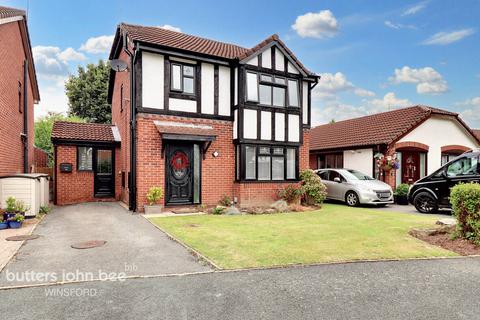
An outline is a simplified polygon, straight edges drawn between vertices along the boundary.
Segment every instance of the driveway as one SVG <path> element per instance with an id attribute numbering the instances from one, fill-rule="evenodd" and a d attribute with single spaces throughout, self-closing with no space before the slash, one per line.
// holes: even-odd
<path id="1" fill-rule="evenodd" d="M 422 319 L 479 319 L 480 311 L 479 296 L 480 258 L 459 258 L 455 259 L 420 260 L 390 262 L 372 262 L 328 265 L 308 267 L 214 273 L 143 279 L 131 279 L 121 282 L 96 282 L 0 291 L 0 313 L 4 319 L 101 319 L 169 319 L 191 320 L 227 319 L 231 320 L 266 319 L 367 319 L 371 320 Z M 20 301 L 25 307 L 11 307 Z"/>
<path id="2" fill-rule="evenodd" d="M 40 235 L 40 238 L 26 242 L 25 244 L 0 274 L 0 286 L 7 286 L 60 281 L 65 280 L 86 280 L 82 278 L 99 278 L 109 276 L 121 276 L 170 274 L 199 272 L 212 270 L 207 266 L 202 265 L 183 247 L 170 239 L 163 233 L 139 215 L 134 215 L 116 203 L 86 203 L 82 204 L 55 208 L 40 224 L 34 233 Z M 106 244 L 101 247 L 80 250 L 71 248 L 72 244 L 90 240 L 107 240 Z"/>

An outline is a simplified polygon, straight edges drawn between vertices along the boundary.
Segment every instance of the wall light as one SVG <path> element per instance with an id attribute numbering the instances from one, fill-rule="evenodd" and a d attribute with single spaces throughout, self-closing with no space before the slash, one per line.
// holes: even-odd
<path id="1" fill-rule="evenodd" d="M 212 154 L 213 157 L 215 158 L 219 156 L 219 152 L 218 151 L 214 151 Z"/>

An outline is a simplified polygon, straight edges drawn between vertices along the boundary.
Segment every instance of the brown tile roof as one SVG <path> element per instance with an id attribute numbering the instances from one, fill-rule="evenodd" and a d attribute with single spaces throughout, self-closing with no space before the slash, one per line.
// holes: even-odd
<path id="1" fill-rule="evenodd" d="M 203 38 L 157 27 L 134 25 L 122 23 L 119 27 L 128 33 L 128 35 L 131 40 L 138 41 L 165 46 L 208 55 L 229 59 L 233 59 L 249 50 L 236 45 Z"/>
<path id="2" fill-rule="evenodd" d="M 471 131 L 473 131 L 473 132 L 480 141 L 480 129 L 475 129 Z"/>
<path id="3" fill-rule="evenodd" d="M 312 129 L 310 135 L 310 150 L 322 150 L 364 146 L 383 144 L 389 144 L 398 139 L 433 114 L 447 115 L 455 117 L 469 130 L 470 130 L 458 117 L 457 113 L 426 106 L 413 106 L 382 113 L 341 121 L 331 124 L 322 125 Z"/>
<path id="4" fill-rule="evenodd" d="M 18 9 L 8 7 L 0 6 L 0 19 L 9 18 L 19 16 L 24 16 L 26 15 L 25 11 Z"/>
<path id="5" fill-rule="evenodd" d="M 83 141 L 106 142 L 116 142 L 113 132 L 113 126 L 108 124 L 84 123 L 78 123 L 62 121 L 56 121 L 53 126 L 51 138 L 53 140 L 60 140 Z"/>
<path id="6" fill-rule="evenodd" d="M 204 136 L 215 137 L 215 130 L 211 126 L 203 124 L 198 124 L 181 122 L 167 121 L 154 121 L 155 124 L 159 133 L 164 134 L 187 135 Z"/>

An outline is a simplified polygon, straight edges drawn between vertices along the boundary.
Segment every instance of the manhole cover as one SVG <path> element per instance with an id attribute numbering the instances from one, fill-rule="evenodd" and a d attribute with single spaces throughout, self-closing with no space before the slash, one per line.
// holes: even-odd
<path id="1" fill-rule="evenodd" d="M 9 241 L 20 241 L 31 240 L 39 238 L 39 235 L 18 235 L 20 236 L 15 236 L 7 237 L 6 240 Z"/>
<path id="2" fill-rule="evenodd" d="M 82 242 L 76 243 L 71 245 L 72 248 L 77 249 L 86 249 L 98 247 L 105 245 L 107 241 L 103 240 L 91 240 L 89 241 Z"/>

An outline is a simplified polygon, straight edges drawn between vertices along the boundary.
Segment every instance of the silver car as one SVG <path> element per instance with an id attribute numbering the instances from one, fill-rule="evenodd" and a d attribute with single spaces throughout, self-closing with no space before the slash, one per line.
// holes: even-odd
<path id="1" fill-rule="evenodd" d="M 391 186 L 381 181 L 375 179 L 358 171 L 350 169 L 320 169 L 316 171 L 327 188 L 327 199 L 339 200 L 344 202 L 349 206 L 357 206 L 361 204 L 385 205 L 393 203 L 393 192 Z"/>

